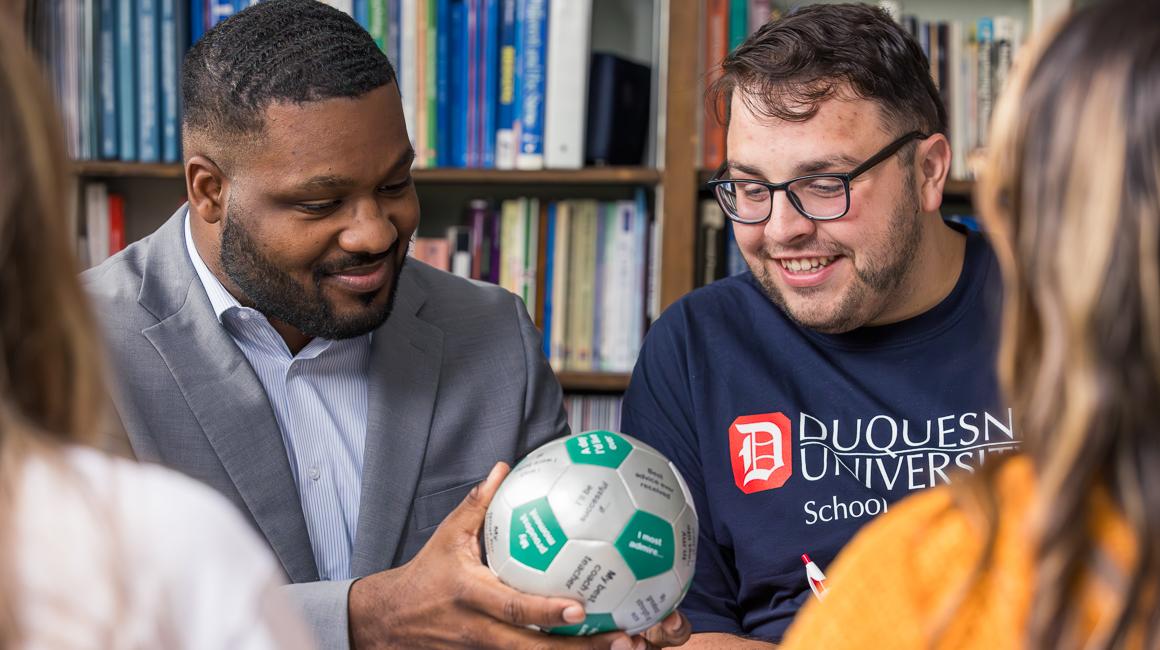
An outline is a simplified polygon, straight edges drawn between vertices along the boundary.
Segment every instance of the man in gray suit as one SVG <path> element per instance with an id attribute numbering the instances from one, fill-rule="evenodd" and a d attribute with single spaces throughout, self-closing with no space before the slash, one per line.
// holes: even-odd
<path id="1" fill-rule="evenodd" d="M 86 274 L 85 280 L 107 334 L 113 364 L 116 406 L 137 456 L 174 467 L 215 487 L 249 516 L 280 560 L 324 647 L 641 647 L 646 640 L 615 633 L 580 639 L 544 636 L 525 627 L 573 625 L 585 617 L 580 602 L 521 594 L 499 583 L 481 562 L 478 535 L 485 509 L 511 462 L 541 443 L 567 433 L 560 389 L 539 350 L 539 337 L 519 299 L 496 287 L 481 286 L 406 259 L 407 245 L 418 225 L 419 209 L 410 173 L 412 157 L 392 68 L 372 41 L 348 16 L 311 0 L 285 0 L 256 5 L 219 25 L 192 48 L 183 71 L 185 177 L 189 202 L 156 232 Z M 689 635 L 686 621 L 676 614 L 646 636 L 654 644 L 680 643 Z"/>

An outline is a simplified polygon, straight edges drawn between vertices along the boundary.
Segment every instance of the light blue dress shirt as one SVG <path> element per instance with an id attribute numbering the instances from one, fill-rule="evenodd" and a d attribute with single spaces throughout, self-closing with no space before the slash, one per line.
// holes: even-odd
<path id="1" fill-rule="evenodd" d="M 294 356 L 281 337 L 261 312 L 241 305 L 217 279 L 202 260 L 194 244 L 188 215 L 185 221 L 186 248 L 218 319 L 248 360 L 262 384 L 279 425 L 300 500 L 318 571 L 322 580 L 343 580 L 351 578 L 350 563 L 358 517 L 367 422 L 368 380 L 371 334 L 344 340 L 313 339 Z"/>

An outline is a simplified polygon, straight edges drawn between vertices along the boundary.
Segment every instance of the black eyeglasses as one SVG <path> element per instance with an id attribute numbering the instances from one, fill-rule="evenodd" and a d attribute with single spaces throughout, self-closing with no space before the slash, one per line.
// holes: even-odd
<path id="1" fill-rule="evenodd" d="M 926 139 L 927 135 L 918 131 L 912 131 L 895 140 L 848 173 L 827 173 L 806 175 L 781 183 L 777 183 L 748 179 L 724 179 L 720 176 L 726 172 L 726 165 L 722 167 L 707 184 L 714 192 L 727 217 L 736 222 L 746 224 L 759 224 L 771 217 L 774 192 L 785 191 L 791 203 L 799 213 L 811 220 L 826 221 L 842 218 L 850 209 L 850 183 L 856 178 L 888 158 L 913 139 Z"/>

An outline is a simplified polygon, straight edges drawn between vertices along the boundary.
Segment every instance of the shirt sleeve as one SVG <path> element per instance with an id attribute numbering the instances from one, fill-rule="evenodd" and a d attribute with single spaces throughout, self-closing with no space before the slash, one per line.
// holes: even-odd
<path id="1" fill-rule="evenodd" d="M 690 621 L 694 632 L 719 632 L 743 635 L 737 603 L 738 588 L 730 552 L 714 540 L 711 509 L 708 502 L 689 385 L 689 371 L 679 307 L 673 307 L 654 324 L 643 346 L 622 406 L 621 430 L 654 447 L 668 458 L 682 475 L 693 497 L 698 516 L 699 528 L 695 578 L 679 608 Z"/>

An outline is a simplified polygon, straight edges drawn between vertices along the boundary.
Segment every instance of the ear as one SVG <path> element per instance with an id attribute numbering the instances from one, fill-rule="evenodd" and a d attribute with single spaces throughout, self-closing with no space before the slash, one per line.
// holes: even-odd
<path id="1" fill-rule="evenodd" d="M 187 193 L 191 213 L 207 223 L 217 223 L 223 218 L 226 206 L 226 190 L 229 180 L 215 162 L 203 155 L 193 155 L 185 164 L 185 171 L 187 187 Z"/>
<path id="2" fill-rule="evenodd" d="M 949 143 L 945 135 L 937 133 L 918 143 L 915 154 L 916 177 L 919 187 L 920 208 L 922 212 L 935 212 L 941 206 L 945 184 L 949 173 L 952 155 Z"/>

